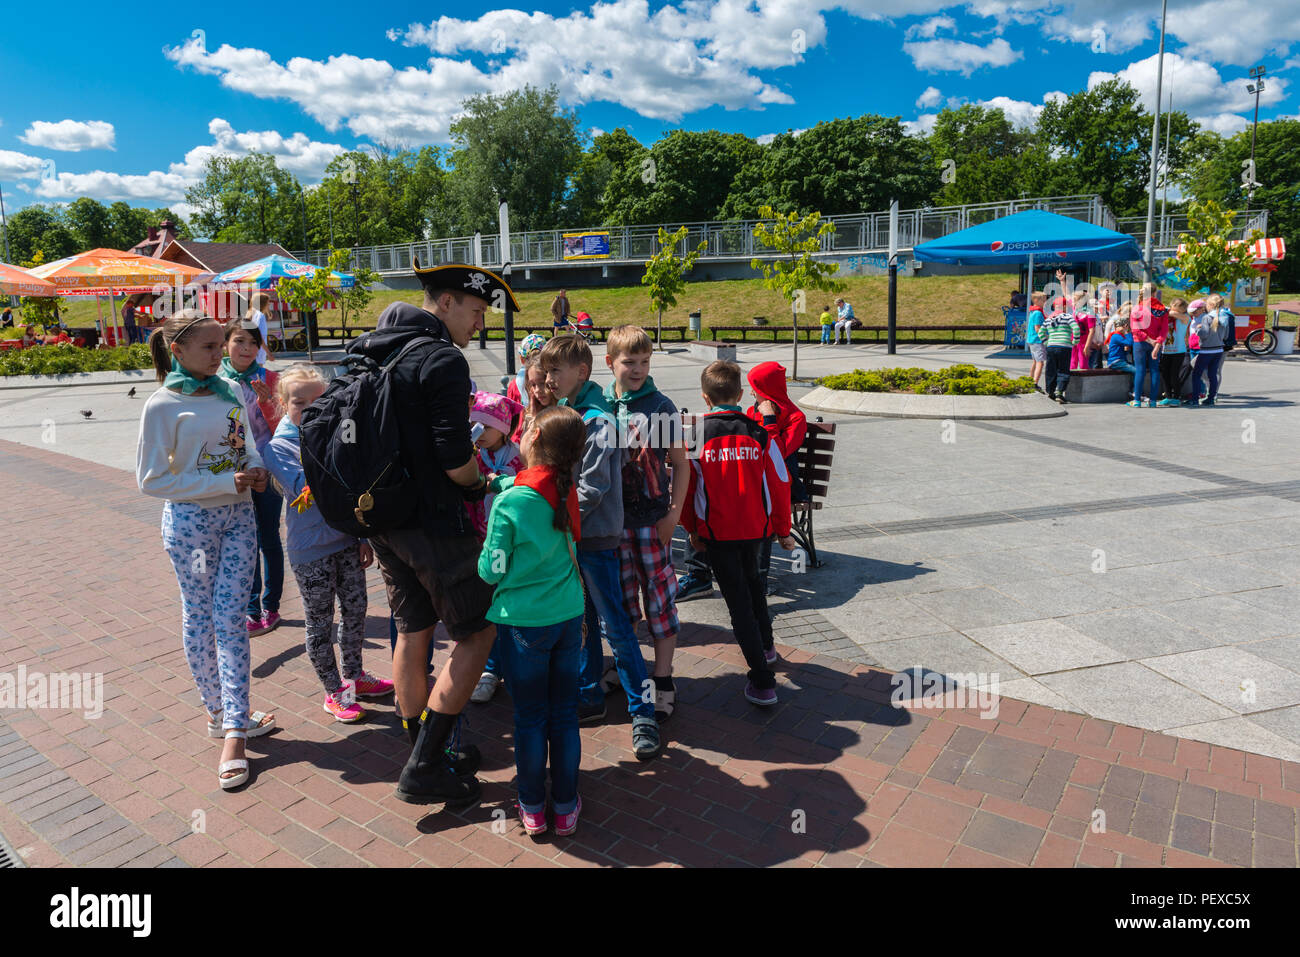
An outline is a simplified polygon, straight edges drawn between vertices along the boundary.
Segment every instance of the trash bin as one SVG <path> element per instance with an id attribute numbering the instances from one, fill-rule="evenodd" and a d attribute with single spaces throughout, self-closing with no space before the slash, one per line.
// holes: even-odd
<path id="1" fill-rule="evenodd" d="M 1296 331 L 1294 328 L 1280 327 L 1276 330 L 1276 337 L 1277 343 L 1273 354 L 1280 355 L 1288 355 L 1293 354 L 1295 343 Z"/>
<path id="2" fill-rule="evenodd" d="M 701 311 L 697 310 L 689 313 L 688 320 L 689 330 L 694 333 L 696 338 L 700 338 L 702 327 Z"/>

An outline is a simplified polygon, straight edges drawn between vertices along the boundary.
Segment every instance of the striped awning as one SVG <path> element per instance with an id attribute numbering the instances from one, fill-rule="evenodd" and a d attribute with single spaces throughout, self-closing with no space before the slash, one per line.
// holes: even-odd
<path id="1" fill-rule="evenodd" d="M 1286 250 L 1284 238 L 1279 237 L 1258 240 L 1250 246 L 1254 262 L 1275 262 L 1284 259 Z M 1186 244 L 1180 244 L 1177 249 L 1177 254 L 1182 254 L 1187 248 Z M 1227 244 L 1228 249 L 1242 244 L 1242 240 Z"/>

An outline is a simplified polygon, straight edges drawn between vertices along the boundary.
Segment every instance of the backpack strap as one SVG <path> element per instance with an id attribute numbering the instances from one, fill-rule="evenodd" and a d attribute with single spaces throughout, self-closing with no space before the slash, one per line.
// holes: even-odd
<path id="1" fill-rule="evenodd" d="M 417 336 L 400 349 L 380 366 L 381 371 L 387 371 L 394 367 L 406 355 L 417 347 L 426 344 L 435 344 L 435 346 L 446 346 L 451 345 L 444 340 L 431 336 Z"/>

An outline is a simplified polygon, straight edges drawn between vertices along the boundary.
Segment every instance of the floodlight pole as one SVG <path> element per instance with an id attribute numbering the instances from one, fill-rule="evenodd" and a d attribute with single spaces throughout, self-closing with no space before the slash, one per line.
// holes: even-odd
<path id="1" fill-rule="evenodd" d="M 1155 114 L 1153 120 L 1150 157 L 1148 209 L 1145 233 L 1143 270 L 1144 282 L 1151 282 L 1153 278 L 1153 232 L 1156 197 L 1156 181 L 1163 74 L 1163 60 L 1165 44 L 1167 11 L 1167 0 L 1162 0 L 1162 9 L 1157 80 L 1155 95 Z"/>

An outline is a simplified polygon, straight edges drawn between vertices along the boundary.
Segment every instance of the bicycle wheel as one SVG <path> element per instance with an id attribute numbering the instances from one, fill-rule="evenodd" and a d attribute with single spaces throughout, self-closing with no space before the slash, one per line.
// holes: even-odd
<path id="1" fill-rule="evenodd" d="M 305 351 L 308 343 L 308 339 L 306 331 L 300 331 L 292 337 L 291 342 L 292 347 L 297 351 Z"/>
<path id="2" fill-rule="evenodd" d="M 1260 328 L 1251 332 L 1246 338 L 1245 342 L 1247 350 L 1252 354 L 1261 356 L 1271 353 L 1275 349 L 1277 340 L 1275 334 L 1268 329 Z"/>
<path id="3" fill-rule="evenodd" d="M 267 351 L 272 354 L 278 353 L 282 350 L 283 346 L 281 338 L 268 336 L 266 343 Z"/>

